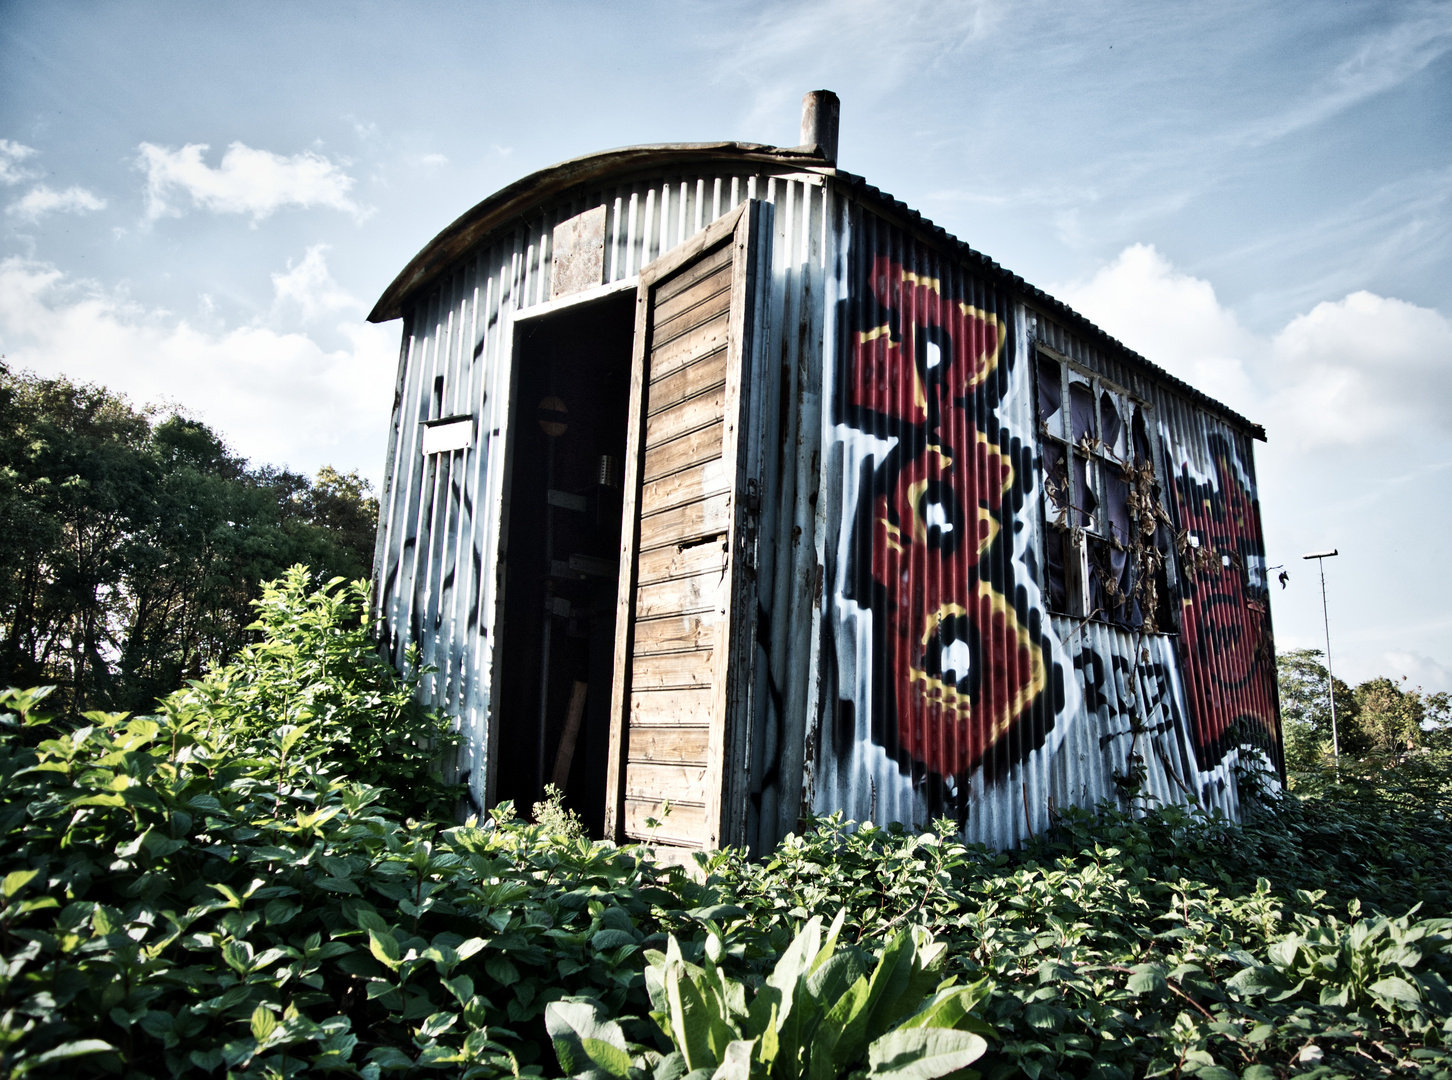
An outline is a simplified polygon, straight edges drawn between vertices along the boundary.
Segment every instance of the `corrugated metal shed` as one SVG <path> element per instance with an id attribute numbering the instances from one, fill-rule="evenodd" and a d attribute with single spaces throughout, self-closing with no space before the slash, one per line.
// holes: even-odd
<path id="1" fill-rule="evenodd" d="M 1258 760 L 1280 766 L 1273 654 L 1251 445 L 1261 429 L 1129 351 L 1084 319 L 831 162 L 831 145 L 789 149 L 724 143 L 611 150 L 540 171 L 479 204 L 424 249 L 383 296 L 370 318 L 405 318 L 376 568 L 379 628 L 396 663 L 417 644 L 430 699 L 458 718 L 468 737 L 458 764 L 476 806 L 533 796 L 552 775 L 598 828 L 689 846 L 726 841 L 765 849 L 810 811 L 919 823 L 947 813 L 972 838 L 1007 846 L 1046 826 L 1055 806 L 1188 801 L 1238 815 L 1236 769 Z M 650 546 L 652 491 L 687 525 L 657 587 L 630 570 Z M 682 326 L 702 342 L 670 380 L 651 374 L 666 320 L 684 303 L 701 314 Z M 743 386 L 741 431 L 724 445 L 704 428 L 717 386 Z M 686 263 L 738 244 L 735 301 Z M 668 255 L 686 300 L 649 299 Z M 656 397 L 695 419 L 691 431 L 653 424 Z M 749 239 L 709 226 L 749 206 Z M 702 560 L 721 537 L 720 597 Z M 663 728 L 649 710 L 676 701 L 683 712 Z M 730 678 L 690 674 L 715 655 Z M 665 612 L 656 596 L 669 582 L 684 599 Z M 642 387 L 638 418 L 625 407 L 630 378 Z M 717 504 L 732 509 L 725 533 L 707 520 Z M 708 753 L 710 723 L 721 723 L 726 739 Z"/>

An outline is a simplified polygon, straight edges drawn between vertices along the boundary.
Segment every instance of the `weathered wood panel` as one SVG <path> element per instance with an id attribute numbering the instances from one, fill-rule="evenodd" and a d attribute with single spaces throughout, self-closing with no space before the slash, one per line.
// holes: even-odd
<path id="1" fill-rule="evenodd" d="M 667 580 L 680 579 L 706 574 L 714 574 L 719 578 L 724 565 L 723 554 L 720 543 L 705 543 L 682 547 L 678 545 L 640 553 L 637 580 L 640 587 Z"/>
<path id="2" fill-rule="evenodd" d="M 689 264 L 677 270 L 666 280 L 661 281 L 655 288 L 655 302 L 659 304 L 667 302 L 682 292 L 703 279 L 713 275 L 724 266 L 731 266 L 733 259 L 729 245 L 723 245 L 708 252 Z"/>
<path id="3" fill-rule="evenodd" d="M 719 423 L 725 406 L 726 393 L 724 384 L 696 398 L 651 416 L 651 441 L 649 448 L 662 446 L 671 439 Z"/>
<path id="4" fill-rule="evenodd" d="M 726 660 L 731 646 L 732 537 L 739 501 L 738 425 L 742 408 L 742 326 L 750 237 L 740 214 L 704 233 L 699 242 L 642 270 L 638 302 L 625 494 L 626 534 L 622 544 L 622 577 L 613 696 L 607 832 L 615 836 L 690 847 L 710 847 L 720 843 L 727 716 Z M 663 821 L 654 828 L 645 823 L 650 816 Z"/>
<path id="5" fill-rule="evenodd" d="M 678 545 L 726 532 L 730 524 L 731 496 L 729 491 L 682 506 L 664 510 L 641 518 L 639 546 L 644 550 L 669 544 Z"/>
<path id="6" fill-rule="evenodd" d="M 638 621 L 636 631 L 636 656 L 690 651 L 712 647 L 716 638 L 718 621 L 714 608 L 697 613 L 673 615 Z"/>
<path id="7" fill-rule="evenodd" d="M 668 813 L 661 799 L 625 799 L 623 825 L 625 834 L 651 843 L 684 847 L 699 847 L 707 827 L 705 806 L 672 803 Z M 660 822 L 658 828 L 652 828 L 647 821 L 652 818 Z"/>
<path id="8" fill-rule="evenodd" d="M 719 601 L 721 572 L 719 568 L 724 562 L 724 557 L 718 546 L 715 556 L 717 570 L 684 578 L 667 578 L 639 588 L 636 616 L 639 621 L 665 616 L 715 611 Z"/>
<path id="9" fill-rule="evenodd" d="M 709 725 L 714 706 L 714 698 L 709 690 L 680 690 L 676 691 L 637 691 L 631 696 L 629 721 L 632 731 L 648 727 L 683 728 Z"/>
<path id="10" fill-rule="evenodd" d="M 706 689 L 714 685 L 713 650 L 701 650 L 692 652 L 634 656 L 632 662 L 632 685 L 638 690 Z"/>
<path id="11" fill-rule="evenodd" d="M 643 475 L 645 482 L 649 482 L 697 463 L 719 458 L 722 450 L 723 424 L 717 419 L 705 427 L 659 444 L 648 449 L 644 457 Z"/>
<path id="12" fill-rule="evenodd" d="M 650 385 L 648 393 L 648 412 L 653 414 L 702 394 L 725 383 L 727 360 L 725 351 L 718 350 L 702 360 L 680 368 Z M 654 437 L 655 433 L 647 430 L 647 447 L 657 445 L 664 440 Z"/>
<path id="13" fill-rule="evenodd" d="M 642 495 L 642 504 L 658 511 L 702 500 L 708 497 L 729 492 L 731 476 L 719 457 L 714 457 L 646 483 Z"/>
<path id="14" fill-rule="evenodd" d="M 670 300 L 658 304 L 655 313 L 655 335 L 653 341 L 653 359 L 658 360 L 658 350 L 678 336 L 719 317 L 724 317 L 729 310 L 731 277 L 730 268 L 729 265 L 678 294 Z"/>
<path id="15" fill-rule="evenodd" d="M 707 760 L 709 730 L 706 724 L 690 727 L 673 724 L 668 727 L 632 727 L 629 736 L 629 761 L 638 761 L 683 764 L 704 764 Z"/>
<path id="16" fill-rule="evenodd" d="M 695 764 L 674 764 L 631 760 L 627 775 L 626 799 L 650 800 L 655 799 L 668 799 L 673 803 L 692 803 L 704 805 L 707 797 L 708 768 L 705 763 Z"/>

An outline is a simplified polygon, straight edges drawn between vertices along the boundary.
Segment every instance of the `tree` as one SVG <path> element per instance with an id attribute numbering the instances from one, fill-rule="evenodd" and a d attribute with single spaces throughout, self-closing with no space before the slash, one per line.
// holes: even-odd
<path id="1" fill-rule="evenodd" d="M 316 482 L 283 468 L 252 467 L 205 424 L 177 413 L 162 417 L 98 386 L 11 372 L 0 364 L 0 531 L 13 540 L 0 551 L 0 685 L 58 684 L 61 707 L 147 709 L 155 699 L 231 657 L 247 641 L 261 584 L 297 562 L 309 565 L 323 578 L 369 576 L 377 508 L 366 480 L 325 467 Z"/>
<path id="2" fill-rule="evenodd" d="M 1327 693 L 1328 671 L 1322 662 L 1323 652 L 1313 649 L 1299 649 L 1282 653 L 1276 658 L 1287 773 L 1304 773 L 1330 763 L 1333 752 L 1333 733 L 1330 704 Z M 1358 733 L 1354 723 L 1359 708 L 1353 690 L 1338 678 L 1334 683 L 1337 729 L 1342 753 L 1355 752 L 1359 746 Z"/>

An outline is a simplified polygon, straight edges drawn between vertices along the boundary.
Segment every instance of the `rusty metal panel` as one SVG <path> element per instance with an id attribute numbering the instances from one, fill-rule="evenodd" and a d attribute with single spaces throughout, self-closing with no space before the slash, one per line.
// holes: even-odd
<path id="1" fill-rule="evenodd" d="M 568 219 L 555 226 L 552 236 L 551 300 L 604 284 L 605 206 L 599 206 Z"/>

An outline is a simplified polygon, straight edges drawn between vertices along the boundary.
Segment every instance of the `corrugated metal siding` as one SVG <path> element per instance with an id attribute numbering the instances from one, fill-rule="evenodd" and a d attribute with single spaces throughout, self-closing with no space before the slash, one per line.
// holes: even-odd
<path id="1" fill-rule="evenodd" d="M 1257 735 L 1278 762 L 1273 666 L 1249 436 L 1146 377 L 1141 365 L 1118 361 L 1023 303 L 997 278 L 874 216 L 872 208 L 841 194 L 827 288 L 832 297 L 824 365 L 822 564 L 828 586 L 819 599 L 823 668 L 804 806 L 861 820 L 925 823 L 944 814 L 957 820 L 968 839 L 1011 847 L 1047 825 L 1056 805 L 1131 804 L 1193 802 L 1238 816 L 1234 776 L 1241 733 Z M 1174 558 L 1167 575 L 1192 635 L 1140 633 L 1099 621 L 1049 614 L 1043 590 L 1044 544 L 1032 350 L 1039 340 L 1150 405 L 1156 431 L 1153 448 L 1164 501 L 1176 524 L 1225 557 L 1225 573 L 1189 574 L 1191 556 Z M 953 530 L 976 530 L 974 546 L 951 538 Z M 996 358 L 983 345 L 999 329 Z"/>
<path id="2" fill-rule="evenodd" d="M 1238 816 L 1231 775 L 1240 764 L 1240 742 L 1259 744 L 1278 771 L 1282 763 L 1269 593 L 1251 435 L 1147 377 L 1137 366 L 1104 352 L 1040 313 L 1033 314 L 1037 337 L 1078 364 L 1125 389 L 1150 405 L 1157 433 L 1153 447 L 1165 505 L 1182 540 L 1169 561 L 1169 580 L 1177 609 L 1173 628 L 1182 707 L 1189 724 L 1187 735 L 1199 778 L 1198 801 Z M 1212 552 L 1208 559 L 1193 552 Z"/>
<path id="3" fill-rule="evenodd" d="M 799 824 L 807 738 L 816 709 L 819 661 L 816 597 L 819 589 L 820 440 L 823 338 L 827 319 L 824 288 L 833 225 L 823 185 L 816 177 L 775 183 L 767 193 L 772 206 L 771 280 L 761 337 L 765 354 L 762 411 L 763 423 L 757 587 L 755 691 L 757 714 L 750 739 L 746 843 L 753 851 L 768 848 Z"/>
<path id="4" fill-rule="evenodd" d="M 802 226 L 790 224 L 811 201 L 804 188 L 820 191 L 818 178 L 722 173 L 652 178 L 578 194 L 485 243 L 406 314 L 381 511 L 375 593 L 381 637 L 393 662 L 403 668 L 408 645 L 419 645 L 422 665 L 438 669 L 424 680 L 424 699 L 456 718 L 466 737 L 457 762 L 457 774 L 467 781 L 475 810 L 489 804 L 490 689 L 497 596 L 507 525 L 505 452 L 514 374 L 511 363 L 514 313 L 549 300 L 550 240 L 555 224 L 597 206 L 607 207 L 605 266 L 606 282 L 627 281 L 643 266 L 750 197 L 783 204 L 776 220 L 784 251 L 802 247 L 789 237 Z M 470 449 L 423 458 L 420 433 L 425 421 L 451 415 L 470 415 L 475 425 Z M 774 309 L 790 303 L 783 285 L 774 294 Z M 789 351 L 796 357 L 805 343 L 794 338 Z M 436 380 L 442 378 L 442 398 L 434 400 Z"/>

